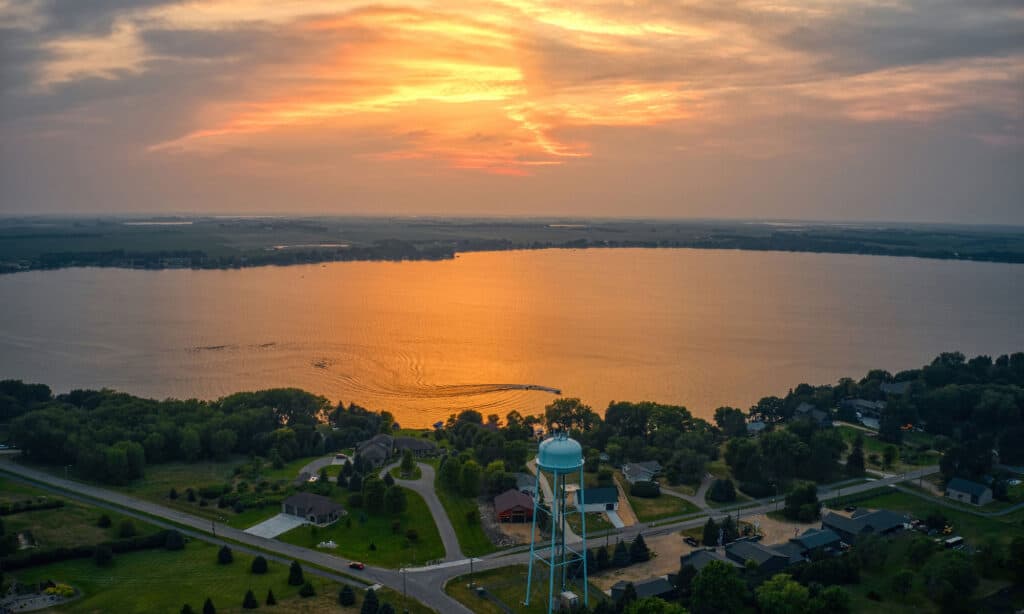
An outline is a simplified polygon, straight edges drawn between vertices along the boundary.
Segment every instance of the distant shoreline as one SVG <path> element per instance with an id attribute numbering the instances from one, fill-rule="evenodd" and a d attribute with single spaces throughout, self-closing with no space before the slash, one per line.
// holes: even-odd
<path id="1" fill-rule="evenodd" d="M 704 249 L 865 255 L 1016 264 L 1024 263 L 1024 233 L 1015 231 L 893 227 L 867 228 L 741 222 L 737 223 L 563 220 L 555 224 L 532 220 L 516 221 L 438 220 L 262 219 L 226 220 L 205 217 L 188 224 L 141 224 L 112 220 L 81 221 L 68 219 L 42 227 L 15 220 L 0 220 L 0 273 L 82 267 L 96 267 L 153 270 L 176 269 L 229 269 L 354 261 L 392 261 L 449 260 L 461 253 L 543 249 L 608 249 L 621 248 Z"/>

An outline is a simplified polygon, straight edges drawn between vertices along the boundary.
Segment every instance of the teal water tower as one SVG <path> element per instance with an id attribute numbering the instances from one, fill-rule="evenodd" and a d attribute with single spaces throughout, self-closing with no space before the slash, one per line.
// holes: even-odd
<path id="1" fill-rule="evenodd" d="M 584 476 L 583 472 L 584 462 L 581 444 L 563 433 L 559 433 L 545 440 L 540 444 L 536 461 L 537 467 L 537 481 L 534 500 L 533 527 L 531 534 L 530 560 L 525 605 L 529 605 L 532 586 L 534 563 L 538 562 L 548 566 L 549 595 L 548 594 L 548 613 L 569 604 L 575 595 L 568 590 L 571 581 L 582 576 L 584 604 L 589 606 L 586 558 L 586 532 Z M 537 543 L 537 519 L 540 514 L 546 514 L 550 519 L 550 544 Z M 579 474 L 579 489 L 571 502 L 567 496 L 566 477 L 573 474 Z M 576 536 L 566 522 L 568 514 L 580 513 L 581 535 Z M 550 502 L 550 511 L 539 504 L 542 491 Z M 550 476 L 550 493 L 541 486 L 547 483 L 546 476 Z"/>

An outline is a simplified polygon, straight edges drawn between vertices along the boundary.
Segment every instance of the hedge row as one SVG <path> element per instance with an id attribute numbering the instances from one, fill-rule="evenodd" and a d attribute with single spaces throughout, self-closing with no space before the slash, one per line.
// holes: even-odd
<path id="1" fill-rule="evenodd" d="M 116 540 L 93 545 L 84 545 L 73 547 L 63 547 L 46 550 L 39 550 L 6 558 L 0 559 L 0 565 L 6 571 L 10 571 L 75 559 L 89 558 L 93 557 L 97 549 L 103 546 L 109 547 L 112 553 L 118 554 L 165 547 L 168 541 L 169 530 L 162 530 L 149 535 Z"/>
<path id="2" fill-rule="evenodd" d="M 41 501 L 28 501 L 0 504 L 0 516 L 4 516 L 24 512 L 52 509 L 63 507 L 66 503 L 62 500 L 58 499 L 48 500 Z"/>

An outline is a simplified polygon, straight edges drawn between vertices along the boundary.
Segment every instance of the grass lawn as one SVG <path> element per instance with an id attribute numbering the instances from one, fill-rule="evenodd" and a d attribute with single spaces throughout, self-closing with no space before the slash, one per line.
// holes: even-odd
<path id="1" fill-rule="evenodd" d="M 247 590 L 252 589 L 261 605 L 260 611 L 283 612 L 317 612 L 338 611 L 337 596 L 340 585 L 306 574 L 306 579 L 313 583 L 318 597 L 303 599 L 297 596 L 299 587 L 287 585 L 288 570 L 286 566 L 270 562 L 268 573 L 264 575 L 250 574 L 251 557 L 237 552 L 231 565 L 217 565 L 217 547 L 203 542 L 190 542 L 183 551 L 152 550 L 115 556 L 113 566 L 99 569 L 91 560 L 69 561 L 17 571 L 13 574 L 20 582 L 37 582 L 49 579 L 70 584 L 84 593 L 84 597 L 60 609 L 67 612 L 114 612 L 123 613 L 178 612 L 184 603 L 189 603 L 195 611 L 201 611 L 204 600 L 210 596 L 219 612 L 241 612 L 241 604 Z M 263 604 L 269 588 L 281 604 L 279 608 L 269 608 Z"/>
<path id="2" fill-rule="evenodd" d="M 451 579 L 445 586 L 445 592 L 477 614 L 505 614 L 508 608 L 511 612 L 529 614 L 547 612 L 548 584 L 547 568 L 543 564 L 535 566 L 529 608 L 521 605 L 525 597 L 528 569 L 526 565 L 511 566 L 470 575 L 468 574 Z M 607 597 L 591 583 L 589 590 L 590 607 Z M 486 589 L 486 596 L 482 597 L 468 587 L 470 580 Z M 579 596 L 581 604 L 583 600 L 582 587 L 577 584 L 572 590 Z M 505 606 L 500 605 L 491 600 L 496 600 Z M 556 587 L 556 599 L 559 592 Z"/>
<path id="3" fill-rule="evenodd" d="M 370 514 L 358 509 L 349 509 L 348 516 L 328 527 L 301 526 L 278 537 L 282 541 L 309 548 L 315 549 L 319 542 L 333 540 L 339 547 L 332 554 L 378 566 L 396 568 L 406 564 L 415 564 L 444 557 L 445 552 L 432 516 L 423 499 L 415 492 L 405 489 L 409 508 L 399 515 Z M 417 542 L 410 542 L 405 535 L 410 528 L 418 533 Z M 392 523 L 397 520 L 402 524 L 398 533 L 392 532 Z M 347 491 L 337 491 L 335 498 L 340 500 Z"/>
<path id="4" fill-rule="evenodd" d="M 898 473 L 911 470 L 918 467 L 938 463 L 940 456 L 936 451 L 917 452 L 916 447 L 923 444 L 930 444 L 934 437 L 924 433 L 912 433 L 904 433 L 903 443 L 896 446 L 898 450 L 898 457 L 893 466 L 883 470 Z M 876 453 L 881 460 L 886 447 L 893 445 L 879 440 L 870 433 L 848 426 L 835 426 L 847 444 L 851 447 L 858 434 L 863 435 L 863 445 L 866 468 L 882 469 L 882 465 L 869 462 L 869 456 Z"/>
<path id="5" fill-rule="evenodd" d="M 588 534 L 598 532 L 614 529 L 614 527 L 603 512 L 591 512 L 587 514 L 586 522 Z M 581 516 L 577 513 L 573 513 L 568 515 L 566 519 L 568 524 L 576 534 L 580 534 L 582 530 Z"/>
<path id="6" fill-rule="evenodd" d="M 439 479 L 435 479 L 435 491 L 445 510 L 456 533 L 460 547 L 464 554 L 468 556 L 478 556 L 499 550 L 487 536 L 482 527 L 479 518 L 479 509 L 475 498 L 468 498 L 450 492 L 439 484 Z M 471 523 L 467 519 L 468 514 L 473 514 L 476 521 Z"/>
<path id="7" fill-rule="evenodd" d="M 664 494 L 654 498 L 637 497 L 630 495 L 628 487 L 624 486 L 623 490 L 626 494 L 628 500 L 636 515 L 640 521 L 647 522 L 668 517 L 684 515 L 701 511 L 698 507 L 686 500 Z M 620 484 L 627 484 L 620 471 L 615 473 Z"/>
<path id="8" fill-rule="evenodd" d="M 3 520 L 7 533 L 30 531 L 38 546 L 43 549 L 94 544 L 117 539 L 120 523 L 128 517 L 81 504 L 74 501 L 51 495 L 35 488 L 12 481 L 0 479 L 0 501 L 21 501 L 43 497 L 62 500 L 66 503 L 62 508 L 24 512 L 4 516 Z M 152 533 L 156 528 L 132 517 L 137 534 Z M 97 520 L 104 512 L 111 518 L 112 526 L 104 529 L 97 526 Z"/>

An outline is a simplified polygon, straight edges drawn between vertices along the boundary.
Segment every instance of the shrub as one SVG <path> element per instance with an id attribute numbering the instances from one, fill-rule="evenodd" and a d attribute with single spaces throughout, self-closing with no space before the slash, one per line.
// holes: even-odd
<path id="1" fill-rule="evenodd" d="M 258 603 L 251 589 L 246 592 L 243 602 L 242 607 L 245 609 L 254 609 L 258 608 Z"/>
<path id="2" fill-rule="evenodd" d="M 765 483 L 755 482 L 740 482 L 739 487 L 740 491 L 754 498 L 762 498 L 774 495 L 776 491 L 774 486 Z"/>
<path id="3" fill-rule="evenodd" d="M 265 604 L 269 606 L 278 604 L 277 603 L 276 599 L 272 591 L 272 589 L 268 589 L 267 598 L 266 596 Z"/>
<path id="4" fill-rule="evenodd" d="M 185 545 L 184 539 L 181 533 L 176 530 L 167 530 L 164 546 L 167 550 L 172 550 L 172 551 L 184 549 Z"/>
<path id="5" fill-rule="evenodd" d="M 371 542 L 369 545 L 369 550 L 372 551 L 376 551 L 377 549 L 375 542 Z"/>
<path id="6" fill-rule="evenodd" d="M 360 614 L 378 614 L 379 608 L 379 602 L 376 593 L 373 589 L 368 589 L 366 592 Z"/>
<path id="7" fill-rule="evenodd" d="M 350 508 L 358 508 L 362 507 L 363 503 L 363 499 L 362 494 L 357 492 L 349 495 L 348 500 L 348 504 Z"/>
<path id="8" fill-rule="evenodd" d="M 418 542 L 418 532 L 414 529 L 408 529 L 405 534 L 407 539 L 411 542 Z"/>
<path id="9" fill-rule="evenodd" d="M 195 502 L 196 500 L 196 496 L 195 492 L 192 488 L 188 488 L 186 492 L 188 502 Z"/>
<path id="10" fill-rule="evenodd" d="M 386 602 L 381 605 L 378 611 L 378 614 L 395 614 L 394 607 L 390 603 Z"/>
<path id="11" fill-rule="evenodd" d="M 93 558 L 96 565 L 102 567 L 109 566 L 113 561 L 113 552 L 110 546 L 103 544 L 95 547 Z"/>
<path id="12" fill-rule="evenodd" d="M 638 534 L 631 544 L 629 550 L 630 562 L 635 563 L 644 562 L 650 560 L 650 552 L 643 538 L 642 534 Z"/>
<path id="13" fill-rule="evenodd" d="M 316 595 L 315 589 L 311 583 L 307 581 L 302 587 L 299 591 L 299 595 L 304 598 L 312 597 Z"/>
<path id="14" fill-rule="evenodd" d="M 179 495 L 177 491 L 173 486 L 169 491 L 168 498 L 172 500 L 176 500 L 179 496 Z"/>
<path id="15" fill-rule="evenodd" d="M 261 555 L 257 555 L 253 560 L 251 567 L 251 573 L 255 574 L 260 575 L 267 573 L 268 569 L 268 564 L 266 559 Z"/>
<path id="16" fill-rule="evenodd" d="M 637 481 L 630 486 L 630 494 L 633 496 L 647 498 L 654 498 L 660 496 L 660 487 L 657 482 L 649 481 Z"/>
<path id="17" fill-rule="evenodd" d="M 216 609 L 213 603 L 211 598 L 207 597 L 204 603 L 203 608 L 203 614 L 216 614 Z"/>
<path id="18" fill-rule="evenodd" d="M 341 606 L 353 606 L 356 602 L 355 594 L 351 587 L 346 585 L 339 590 L 338 601 Z"/>
<path id="19" fill-rule="evenodd" d="M 630 563 L 630 557 L 629 552 L 624 542 L 620 541 L 616 544 L 612 560 L 612 565 L 615 567 L 627 567 Z"/>
<path id="20" fill-rule="evenodd" d="M 180 611 L 180 614 L 195 614 L 194 610 L 193 609 L 190 605 L 186 603 L 182 607 Z"/>
<path id="21" fill-rule="evenodd" d="M 294 586 L 299 586 L 305 583 L 302 567 L 297 561 L 293 561 L 290 566 L 289 573 L 288 584 Z"/>
<path id="22" fill-rule="evenodd" d="M 397 520 L 396 520 L 391 523 L 391 530 L 393 534 L 396 534 L 400 533 L 401 529 L 401 522 Z"/>
<path id="23" fill-rule="evenodd" d="M 99 518 L 97 522 L 97 526 L 101 528 L 109 528 L 112 524 L 111 518 L 106 514 L 102 514 Z"/>
<path id="24" fill-rule="evenodd" d="M 226 544 L 219 549 L 218 554 L 218 563 L 224 565 L 229 564 L 233 562 L 233 554 L 231 550 Z"/>
<path id="25" fill-rule="evenodd" d="M 134 524 L 130 519 L 126 519 L 121 522 L 119 526 L 118 533 L 121 538 L 128 538 L 136 536 L 136 529 Z"/>

